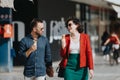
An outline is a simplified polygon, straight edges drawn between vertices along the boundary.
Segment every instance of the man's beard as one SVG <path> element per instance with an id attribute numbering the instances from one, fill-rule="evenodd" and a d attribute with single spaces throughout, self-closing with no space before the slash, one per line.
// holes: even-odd
<path id="1" fill-rule="evenodd" d="M 36 35 L 41 36 L 41 34 L 37 32 L 36 31 Z"/>

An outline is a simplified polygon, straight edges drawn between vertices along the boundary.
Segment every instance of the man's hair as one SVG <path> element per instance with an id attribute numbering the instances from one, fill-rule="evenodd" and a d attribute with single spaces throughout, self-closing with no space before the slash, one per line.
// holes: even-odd
<path id="1" fill-rule="evenodd" d="M 31 22 L 30 27 L 30 31 L 32 31 L 35 26 L 36 28 L 37 23 L 40 23 L 38 22 L 43 23 L 43 21 L 42 20 L 38 18 L 34 18 Z"/>

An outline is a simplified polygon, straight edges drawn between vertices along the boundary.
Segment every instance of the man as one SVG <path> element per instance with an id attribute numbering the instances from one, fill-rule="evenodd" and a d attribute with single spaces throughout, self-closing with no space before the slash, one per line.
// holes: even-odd
<path id="1" fill-rule="evenodd" d="M 46 67 L 52 68 L 52 64 L 51 53 L 50 46 L 48 41 L 47 38 L 42 35 L 44 31 L 44 28 L 43 21 L 37 18 L 33 19 L 30 26 L 31 28 L 31 33 L 27 36 L 23 38 L 20 42 L 19 48 L 19 52 L 18 52 L 20 55 L 25 57 L 25 63 L 24 72 L 25 80 L 45 80 L 46 71 Z"/>

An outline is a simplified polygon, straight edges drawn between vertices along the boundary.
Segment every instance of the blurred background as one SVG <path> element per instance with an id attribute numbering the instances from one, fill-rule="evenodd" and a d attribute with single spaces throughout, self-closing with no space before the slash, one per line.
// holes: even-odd
<path id="1" fill-rule="evenodd" d="M 68 33 L 67 29 L 65 27 L 65 22 L 68 17 L 74 16 L 81 20 L 82 25 L 83 23 L 84 29 L 84 33 L 86 33 L 90 35 L 91 44 L 93 51 L 93 56 L 100 55 L 102 54 L 101 45 L 101 38 L 103 34 L 103 33 L 106 29 L 108 32 L 115 31 L 118 35 L 120 39 L 120 1 L 118 0 L 0 0 L 0 72 L 6 72 L 6 71 L 10 72 L 12 71 L 14 66 L 23 66 L 24 62 L 24 59 L 19 57 L 17 53 L 18 49 L 19 41 L 25 36 L 30 33 L 30 23 L 33 18 L 38 17 L 44 21 L 45 30 L 44 34 L 48 39 L 50 43 L 52 52 L 53 61 L 56 62 L 60 60 L 61 59 L 59 55 L 61 35 L 64 34 Z"/>

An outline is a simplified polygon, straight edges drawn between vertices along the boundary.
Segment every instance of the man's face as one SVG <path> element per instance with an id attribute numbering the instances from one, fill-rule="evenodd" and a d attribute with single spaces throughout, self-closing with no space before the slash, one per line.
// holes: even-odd
<path id="1" fill-rule="evenodd" d="M 38 22 L 35 28 L 36 28 L 36 32 L 34 32 L 38 35 L 42 35 L 44 31 L 44 24 L 39 22 Z"/>

